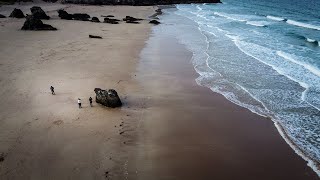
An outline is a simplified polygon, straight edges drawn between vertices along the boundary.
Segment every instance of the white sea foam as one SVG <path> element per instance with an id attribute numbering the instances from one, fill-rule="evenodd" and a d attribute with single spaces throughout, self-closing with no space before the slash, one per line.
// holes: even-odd
<path id="1" fill-rule="evenodd" d="M 311 24 L 304 23 L 292 20 L 287 20 L 286 22 L 289 24 L 297 26 L 311 29 L 318 30 L 320 31 L 320 26 L 318 26 Z"/>
<path id="2" fill-rule="evenodd" d="M 296 60 L 296 58 L 299 58 L 295 56 L 281 51 L 277 51 L 277 54 L 287 60 L 294 63 L 304 67 L 304 68 L 308 70 L 314 74 L 320 77 L 320 70 L 317 68 L 309 64 Z"/>
<path id="3" fill-rule="evenodd" d="M 312 168 L 314 172 L 316 172 L 319 177 L 320 175 L 320 168 L 319 168 L 317 163 L 316 163 L 298 148 L 289 138 L 283 127 L 277 122 L 274 122 L 275 125 L 278 131 L 282 137 L 286 142 L 295 152 L 297 154 L 301 157 L 306 161 L 308 162 L 307 165 Z"/>
<path id="4" fill-rule="evenodd" d="M 270 24 L 271 23 L 269 23 L 266 21 L 247 21 L 246 24 L 247 24 L 259 27 L 264 27 Z"/>
<path id="5" fill-rule="evenodd" d="M 307 41 L 312 43 L 316 42 L 316 40 L 308 38 L 306 38 Z"/>
<path id="6" fill-rule="evenodd" d="M 275 21 L 285 21 L 286 19 L 281 17 L 271 16 L 267 15 L 269 16 L 266 16 L 267 18 Z"/>
<path id="7" fill-rule="evenodd" d="M 215 15 L 226 18 L 232 20 L 243 22 L 244 22 L 248 21 L 244 19 L 241 19 L 234 17 L 231 15 L 225 13 L 215 12 L 214 13 Z"/>

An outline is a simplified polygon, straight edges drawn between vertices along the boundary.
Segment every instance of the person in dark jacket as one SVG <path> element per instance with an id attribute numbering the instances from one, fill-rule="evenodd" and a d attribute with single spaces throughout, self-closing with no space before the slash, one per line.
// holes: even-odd
<path id="1" fill-rule="evenodd" d="M 54 88 L 52 85 L 50 88 L 52 95 L 55 95 Z"/>
<path id="2" fill-rule="evenodd" d="M 90 105 L 92 108 L 92 97 L 89 98 Z"/>

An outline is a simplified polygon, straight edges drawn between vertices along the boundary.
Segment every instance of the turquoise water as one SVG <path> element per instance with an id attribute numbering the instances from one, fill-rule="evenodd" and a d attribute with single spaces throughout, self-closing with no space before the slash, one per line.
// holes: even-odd
<path id="1" fill-rule="evenodd" d="M 320 17 L 318 11 L 320 7 L 320 1 L 310 0 L 306 1 L 288 0 L 277 1 L 273 0 L 263 0 L 259 1 L 247 0 L 226 0 L 221 4 L 207 4 L 177 5 L 177 10 L 167 10 L 165 14 L 171 14 L 163 17 L 167 25 L 160 30 L 172 33 L 193 53 L 193 64 L 200 76 L 196 81 L 201 85 L 206 86 L 215 92 L 221 93 L 229 100 L 258 114 L 272 118 L 282 135 L 286 134 L 289 138 L 284 137 L 291 146 L 301 155 L 310 161 L 309 165 L 312 166 L 320 162 L 320 48 L 319 44 L 320 38 Z"/>

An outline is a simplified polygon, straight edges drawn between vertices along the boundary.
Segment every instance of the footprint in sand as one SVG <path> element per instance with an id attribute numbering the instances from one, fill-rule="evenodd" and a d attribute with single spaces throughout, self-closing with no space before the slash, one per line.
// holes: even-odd
<path id="1" fill-rule="evenodd" d="M 62 124 L 64 122 L 61 120 L 56 120 L 58 121 L 54 121 L 53 124 L 58 125 L 58 126 Z"/>

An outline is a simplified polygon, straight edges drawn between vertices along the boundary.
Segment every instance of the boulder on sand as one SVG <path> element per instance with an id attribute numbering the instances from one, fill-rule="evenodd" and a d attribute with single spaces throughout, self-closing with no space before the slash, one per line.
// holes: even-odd
<path id="1" fill-rule="evenodd" d="M 99 23 L 101 21 L 96 17 L 92 17 L 91 22 L 94 22 Z"/>
<path id="2" fill-rule="evenodd" d="M 6 16 L 5 16 L 1 14 L 0 13 L 0 18 L 6 18 Z"/>
<path id="3" fill-rule="evenodd" d="M 113 108 L 122 106 L 122 103 L 116 91 L 112 89 L 107 90 L 103 90 L 99 88 L 95 88 L 94 90 L 96 94 L 96 102 L 103 105 L 108 107 L 112 107 Z"/>
<path id="4" fill-rule="evenodd" d="M 33 15 L 30 15 L 26 17 L 26 21 L 24 23 L 23 28 L 22 26 L 21 30 L 58 30 L 50 25 L 46 24 L 45 24 L 39 19 L 34 17 Z"/>
<path id="5" fill-rule="evenodd" d="M 62 19 L 68 20 L 72 20 L 73 19 L 73 15 L 66 12 L 65 10 L 61 9 L 59 10 L 58 11 L 59 17 Z"/>
<path id="6" fill-rule="evenodd" d="M 119 24 L 119 21 L 121 21 L 117 19 L 107 18 L 108 17 L 104 18 L 104 23 L 115 24 Z"/>
<path id="7" fill-rule="evenodd" d="M 25 16 L 21 10 L 16 8 L 11 12 L 11 13 L 9 17 L 18 18 L 24 18 Z"/>
<path id="8" fill-rule="evenodd" d="M 100 36 L 93 35 L 89 35 L 89 38 L 93 38 L 102 39 L 102 37 Z"/>
<path id="9" fill-rule="evenodd" d="M 73 18 L 74 20 L 89 21 L 90 15 L 82 13 L 75 13 L 74 15 L 73 13 Z"/>
<path id="10" fill-rule="evenodd" d="M 157 25 L 161 23 L 160 22 L 156 20 L 152 20 L 148 23 L 153 24 Z"/>
<path id="11" fill-rule="evenodd" d="M 33 16 L 38 19 L 43 19 L 47 20 L 51 18 L 50 17 L 46 15 L 46 13 L 40 8 L 42 7 L 34 6 L 33 7 L 29 9 L 31 10 Z"/>
<path id="12" fill-rule="evenodd" d="M 127 23 L 131 23 L 138 24 L 137 20 L 138 21 L 144 20 L 142 19 L 136 18 L 129 16 L 125 16 L 127 17 L 123 18 L 123 22 L 124 21 Z"/>

